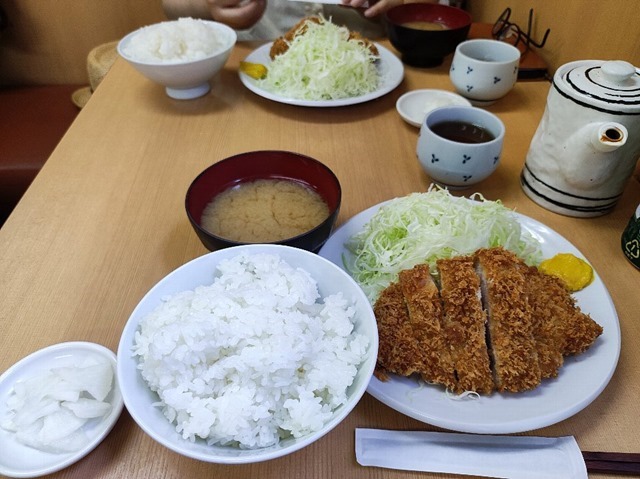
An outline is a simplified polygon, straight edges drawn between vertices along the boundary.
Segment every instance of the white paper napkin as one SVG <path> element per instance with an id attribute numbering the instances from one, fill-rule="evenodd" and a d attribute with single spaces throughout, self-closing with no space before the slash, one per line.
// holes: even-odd
<path id="1" fill-rule="evenodd" d="M 554 438 L 548 437 L 482 435 L 412 431 L 391 431 L 371 429 L 356 429 L 356 459 L 360 465 L 406 470 L 483 476 L 497 478 L 520 479 L 587 479 L 586 466 L 578 445 L 572 436 Z"/>

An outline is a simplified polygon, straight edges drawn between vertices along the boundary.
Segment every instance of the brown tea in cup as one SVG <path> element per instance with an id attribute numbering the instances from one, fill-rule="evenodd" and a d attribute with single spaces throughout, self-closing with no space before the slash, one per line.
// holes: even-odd
<path id="1" fill-rule="evenodd" d="M 489 142 L 495 139 L 494 135 L 486 129 L 481 126 L 462 121 L 443 121 L 432 126 L 431 130 L 439 136 L 446 139 L 456 142 L 461 143 L 473 144 Z"/>

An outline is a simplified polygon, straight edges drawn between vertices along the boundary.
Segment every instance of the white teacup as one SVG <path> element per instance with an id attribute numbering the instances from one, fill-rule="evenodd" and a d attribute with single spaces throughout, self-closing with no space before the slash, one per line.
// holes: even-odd
<path id="1" fill-rule="evenodd" d="M 457 92 L 477 106 L 488 106 L 507 94 L 516 83 L 520 58 L 520 51 L 512 45 L 501 41 L 486 39 L 476 39 L 463 42 L 458 45 L 454 54 L 450 71 L 450 78 Z"/>
<path id="2" fill-rule="evenodd" d="M 435 109 L 428 114 L 422 124 L 417 144 L 417 157 L 426 173 L 438 184 L 453 189 L 463 189 L 482 181 L 493 173 L 498 166 L 502 151 L 505 128 L 501 120 L 495 115 L 483 109 L 467 106 L 446 106 Z"/>

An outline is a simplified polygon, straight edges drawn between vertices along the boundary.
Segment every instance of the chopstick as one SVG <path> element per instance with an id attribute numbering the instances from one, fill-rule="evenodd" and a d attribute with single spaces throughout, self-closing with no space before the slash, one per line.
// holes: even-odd
<path id="1" fill-rule="evenodd" d="M 582 454 L 589 472 L 609 473 L 620 474 L 640 474 L 640 453 L 595 452 L 585 451 Z"/>

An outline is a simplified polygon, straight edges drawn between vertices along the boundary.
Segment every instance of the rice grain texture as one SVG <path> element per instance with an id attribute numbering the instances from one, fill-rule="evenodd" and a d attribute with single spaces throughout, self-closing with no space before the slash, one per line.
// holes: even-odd
<path id="1" fill-rule="evenodd" d="M 219 38 L 219 33 L 208 25 L 205 21 L 189 18 L 181 18 L 175 21 L 161 23 L 142 28 L 139 33 L 135 34 L 123 51 L 135 61 L 169 63 L 198 60 L 209 56 L 223 49 L 226 43 L 223 38 Z"/>
<path id="2" fill-rule="evenodd" d="M 341 294 L 321 298 L 315 281 L 308 272 L 292 267 L 276 255 L 260 254 L 242 254 L 219 264 L 213 284 L 171 296 L 141 321 L 140 330 L 136 333 L 134 351 L 143 378 L 160 399 L 157 405 L 183 438 L 193 441 L 197 438 L 206 439 L 209 444 L 236 446 L 249 449 L 271 446 L 288 437 L 300 437 L 319 430 L 331 418 L 333 411 L 347 400 L 347 392 L 368 349 L 368 338 L 353 331 L 355 310 Z"/>

